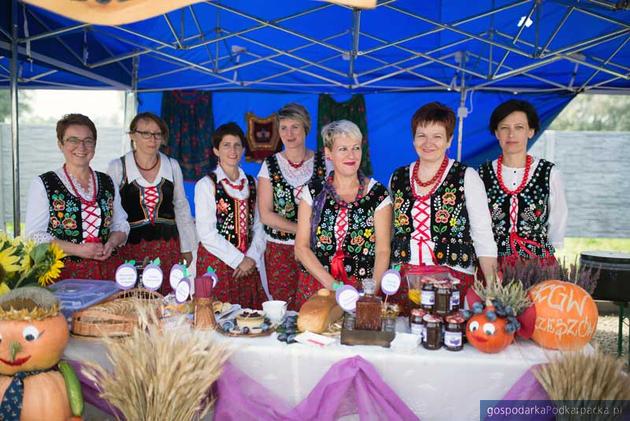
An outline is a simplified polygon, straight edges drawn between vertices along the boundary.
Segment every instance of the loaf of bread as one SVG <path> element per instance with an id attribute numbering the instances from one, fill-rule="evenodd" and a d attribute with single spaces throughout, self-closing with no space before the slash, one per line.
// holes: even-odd
<path id="1" fill-rule="evenodd" d="M 326 289 L 320 289 L 318 293 L 309 298 L 309 300 L 303 304 L 299 312 L 297 324 L 300 331 L 309 331 L 315 333 L 320 333 L 326 331 L 330 324 L 334 322 L 343 316 L 343 310 L 337 304 L 334 293 Z"/>

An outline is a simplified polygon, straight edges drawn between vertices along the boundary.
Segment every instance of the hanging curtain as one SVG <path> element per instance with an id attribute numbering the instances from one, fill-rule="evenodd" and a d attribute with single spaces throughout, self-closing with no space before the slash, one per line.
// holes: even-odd
<path id="1" fill-rule="evenodd" d="M 216 166 L 216 158 L 212 149 L 211 136 L 214 130 L 214 124 L 211 93 L 207 91 L 165 91 L 162 98 L 162 117 L 169 128 L 169 136 L 168 143 L 164 148 L 164 152 L 178 161 L 182 169 L 184 180 L 195 181 L 207 174 Z"/>
<path id="2" fill-rule="evenodd" d="M 363 94 L 353 95 L 351 99 L 345 102 L 337 102 L 329 94 L 320 94 L 318 104 L 318 128 L 317 139 L 318 149 L 323 147 L 323 140 L 321 134 L 321 129 L 327 124 L 333 121 L 344 119 L 354 122 L 359 128 L 363 136 L 361 171 L 367 176 L 371 176 L 373 173 L 369 155 L 367 120 L 365 101 Z"/>

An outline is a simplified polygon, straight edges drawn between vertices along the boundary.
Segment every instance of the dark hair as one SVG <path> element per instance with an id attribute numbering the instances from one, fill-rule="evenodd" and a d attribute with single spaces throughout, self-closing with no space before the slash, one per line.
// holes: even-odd
<path id="1" fill-rule="evenodd" d="M 494 134 L 497 129 L 500 122 L 513 112 L 522 112 L 526 114 L 528 122 L 529 128 L 534 130 L 536 134 L 540 129 L 540 123 L 538 115 L 532 104 L 526 101 L 522 100 L 511 99 L 497 106 L 492 113 L 490 120 L 489 128 L 491 133 Z"/>
<path id="2" fill-rule="evenodd" d="M 56 129 L 57 138 L 60 143 L 63 143 L 63 138 L 68 127 L 72 125 L 83 126 L 88 127 L 92 133 L 94 140 L 97 140 L 97 132 L 96 128 L 94 124 L 90 118 L 84 115 L 80 114 L 66 114 L 57 122 Z"/>
<path id="3" fill-rule="evenodd" d="M 236 122 L 230 122 L 222 125 L 218 127 L 215 131 L 212 136 L 212 143 L 214 148 L 219 149 L 220 144 L 224 137 L 228 135 L 232 135 L 240 139 L 243 147 L 245 147 L 245 136 L 243 131 Z"/>
<path id="4" fill-rule="evenodd" d="M 129 127 L 129 131 L 133 133 L 136 131 L 139 120 L 149 120 L 155 122 L 158 126 L 162 134 L 162 139 L 168 140 L 169 134 L 168 126 L 166 125 L 165 121 L 155 114 L 150 112 L 143 112 L 136 115 L 132 120 Z"/>
<path id="5" fill-rule="evenodd" d="M 424 127 L 428 124 L 442 124 L 446 130 L 447 138 L 450 139 L 454 132 L 456 118 L 454 112 L 450 107 L 438 102 L 433 102 L 426 104 L 417 110 L 413 115 L 411 123 L 412 137 L 414 137 L 417 127 L 420 125 Z"/>

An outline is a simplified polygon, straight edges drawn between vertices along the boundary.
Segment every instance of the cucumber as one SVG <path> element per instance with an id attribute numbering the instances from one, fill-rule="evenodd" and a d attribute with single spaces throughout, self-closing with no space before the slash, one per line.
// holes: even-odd
<path id="1" fill-rule="evenodd" d="M 58 364 L 58 368 L 64 379 L 65 384 L 72 414 L 79 417 L 82 416 L 84 408 L 84 403 L 81 386 L 77 376 L 72 366 L 65 361 L 60 361 Z"/>

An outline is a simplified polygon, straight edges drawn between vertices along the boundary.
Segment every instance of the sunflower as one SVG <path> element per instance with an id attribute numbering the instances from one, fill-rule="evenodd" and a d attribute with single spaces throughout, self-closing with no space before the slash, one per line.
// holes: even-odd
<path id="1" fill-rule="evenodd" d="M 62 258 L 66 256 L 62 249 L 54 243 L 50 243 L 49 248 L 47 252 L 47 263 L 50 262 L 50 264 L 47 270 L 44 274 L 39 277 L 38 281 L 40 285 L 45 286 L 49 285 L 58 279 L 61 273 L 61 269 L 65 266 L 64 265 Z"/>
<path id="2" fill-rule="evenodd" d="M 33 264 L 33 260 L 31 256 L 31 253 L 34 248 L 36 244 L 34 241 L 23 241 L 21 244 L 23 249 L 22 249 L 20 265 L 21 269 L 20 269 L 22 273 L 26 273 L 32 268 Z"/>
<path id="3" fill-rule="evenodd" d="M 14 255 L 16 250 L 14 246 L 10 246 L 4 247 L 0 250 L 0 273 L 7 274 L 15 272 L 20 270 L 20 266 L 19 262 L 20 258 L 18 255 Z"/>

